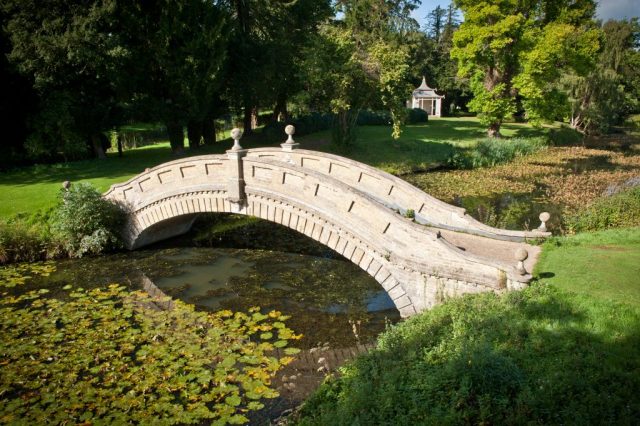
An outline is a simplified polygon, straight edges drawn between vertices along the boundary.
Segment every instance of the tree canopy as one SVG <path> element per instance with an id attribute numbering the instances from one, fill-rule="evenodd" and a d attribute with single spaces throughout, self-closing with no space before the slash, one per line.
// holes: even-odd
<path id="1" fill-rule="evenodd" d="M 468 0 L 456 0 L 456 4 L 464 14 L 464 21 L 453 37 L 454 45 L 450 55 L 458 61 L 460 76 L 468 78 L 474 97 L 469 104 L 470 110 L 477 112 L 483 123 L 487 125 L 489 136 L 499 136 L 501 122 L 518 111 L 518 99 L 527 118 L 535 123 L 557 117 L 557 110 L 566 111 L 569 97 L 554 84 L 565 71 L 585 76 L 595 65 L 601 34 L 594 22 L 595 2 L 591 0 L 564 2 L 541 0 L 523 2 L 512 0 L 484 1 Z"/>

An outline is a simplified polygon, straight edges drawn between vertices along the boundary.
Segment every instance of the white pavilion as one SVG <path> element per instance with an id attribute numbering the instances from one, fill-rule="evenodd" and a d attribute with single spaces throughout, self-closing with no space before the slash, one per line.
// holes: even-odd
<path id="1" fill-rule="evenodd" d="M 425 77 L 423 77 L 421 85 L 412 92 L 411 108 L 418 108 L 424 110 L 430 116 L 441 117 L 441 104 L 444 97 L 443 95 L 438 95 L 435 90 L 429 87 L 426 83 Z"/>

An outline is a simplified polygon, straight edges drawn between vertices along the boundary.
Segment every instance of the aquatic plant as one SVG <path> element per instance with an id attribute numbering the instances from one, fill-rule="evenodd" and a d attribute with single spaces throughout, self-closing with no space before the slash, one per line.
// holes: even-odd
<path id="1" fill-rule="evenodd" d="M 264 314 L 254 307 L 247 313 L 224 311 L 214 313 L 196 312 L 192 306 L 176 301 L 171 310 L 159 310 L 146 293 L 129 291 L 115 283 L 106 288 L 85 290 L 67 285 L 56 298 L 46 289 L 32 290 L 19 295 L 3 291 L 0 306 L 0 423 L 44 424 L 95 423 L 115 424 L 134 423 L 156 424 L 199 423 L 206 419 L 216 424 L 245 423 L 249 412 L 263 408 L 262 399 L 275 397 L 279 394 L 270 387 L 273 375 L 291 360 L 297 349 L 287 347 L 290 341 L 301 338 L 284 325 L 287 317 L 276 311 Z M 0 276 L 0 288 L 16 286 L 14 271 Z M 283 348 L 284 356 L 276 357 L 275 348 Z M 49 273 L 44 269 L 34 273 Z"/>

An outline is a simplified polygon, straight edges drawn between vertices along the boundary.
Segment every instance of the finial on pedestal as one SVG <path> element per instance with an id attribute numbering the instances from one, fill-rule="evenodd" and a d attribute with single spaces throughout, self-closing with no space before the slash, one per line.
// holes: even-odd
<path id="1" fill-rule="evenodd" d="M 237 151 L 242 149 L 239 142 L 241 137 L 243 133 L 241 129 L 237 128 L 233 128 L 230 133 L 233 140 L 234 140 L 234 144 L 232 148 L 230 149 L 233 151 Z"/>
<path id="2" fill-rule="evenodd" d="M 528 254 L 527 250 L 521 247 L 516 250 L 515 254 L 515 258 L 518 262 L 516 266 L 516 268 L 517 272 L 521 275 L 525 275 L 527 272 L 524 266 L 524 260 L 528 259 Z"/>
<path id="3" fill-rule="evenodd" d="M 288 136 L 288 138 L 285 143 L 290 144 L 294 144 L 295 142 L 293 138 L 293 134 L 295 134 L 295 127 L 292 125 L 287 125 L 285 128 L 285 132 Z"/>
<path id="4" fill-rule="evenodd" d="M 546 222 L 550 219 L 550 214 L 547 212 L 542 212 L 539 216 L 541 223 L 537 230 L 543 232 L 547 232 Z"/>

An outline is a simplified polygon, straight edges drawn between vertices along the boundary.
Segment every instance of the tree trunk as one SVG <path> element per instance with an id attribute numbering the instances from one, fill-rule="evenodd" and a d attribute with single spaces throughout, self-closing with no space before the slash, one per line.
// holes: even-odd
<path id="1" fill-rule="evenodd" d="M 287 108 L 286 95 L 281 94 L 278 95 L 276 104 L 274 107 L 274 111 L 272 119 L 273 121 L 284 122 L 286 123 L 289 119 Z"/>
<path id="2" fill-rule="evenodd" d="M 245 105 L 244 109 L 243 124 L 243 133 L 245 137 L 251 134 L 252 132 L 252 117 L 253 107 L 249 105 Z"/>
<path id="3" fill-rule="evenodd" d="M 253 130 L 257 128 L 259 124 L 258 121 L 259 112 L 257 107 L 253 107 L 251 111 L 251 129 Z"/>
<path id="4" fill-rule="evenodd" d="M 205 145 L 213 145 L 216 141 L 215 125 L 215 121 L 212 117 L 208 117 L 203 120 L 202 129 L 203 136 L 203 140 Z"/>
<path id="5" fill-rule="evenodd" d="M 195 149 L 199 148 L 203 132 L 203 122 L 199 120 L 190 120 L 187 125 L 187 133 L 189 144 L 189 149 Z"/>
<path id="6" fill-rule="evenodd" d="M 166 125 L 172 151 L 174 155 L 181 155 L 184 150 L 184 136 L 183 127 L 181 123 L 175 122 L 167 122 Z"/>
<path id="7" fill-rule="evenodd" d="M 487 130 L 488 137 L 493 138 L 499 138 L 501 137 L 500 130 L 501 126 L 501 122 L 498 121 L 490 124 Z"/>
<path id="8" fill-rule="evenodd" d="M 117 139 L 117 145 L 118 153 L 118 157 L 122 157 L 123 155 L 123 149 L 122 136 L 118 134 Z"/>
<path id="9" fill-rule="evenodd" d="M 91 136 L 91 142 L 92 146 L 95 156 L 99 159 L 105 159 L 106 155 L 102 145 L 102 141 L 99 134 L 95 134 Z"/>

